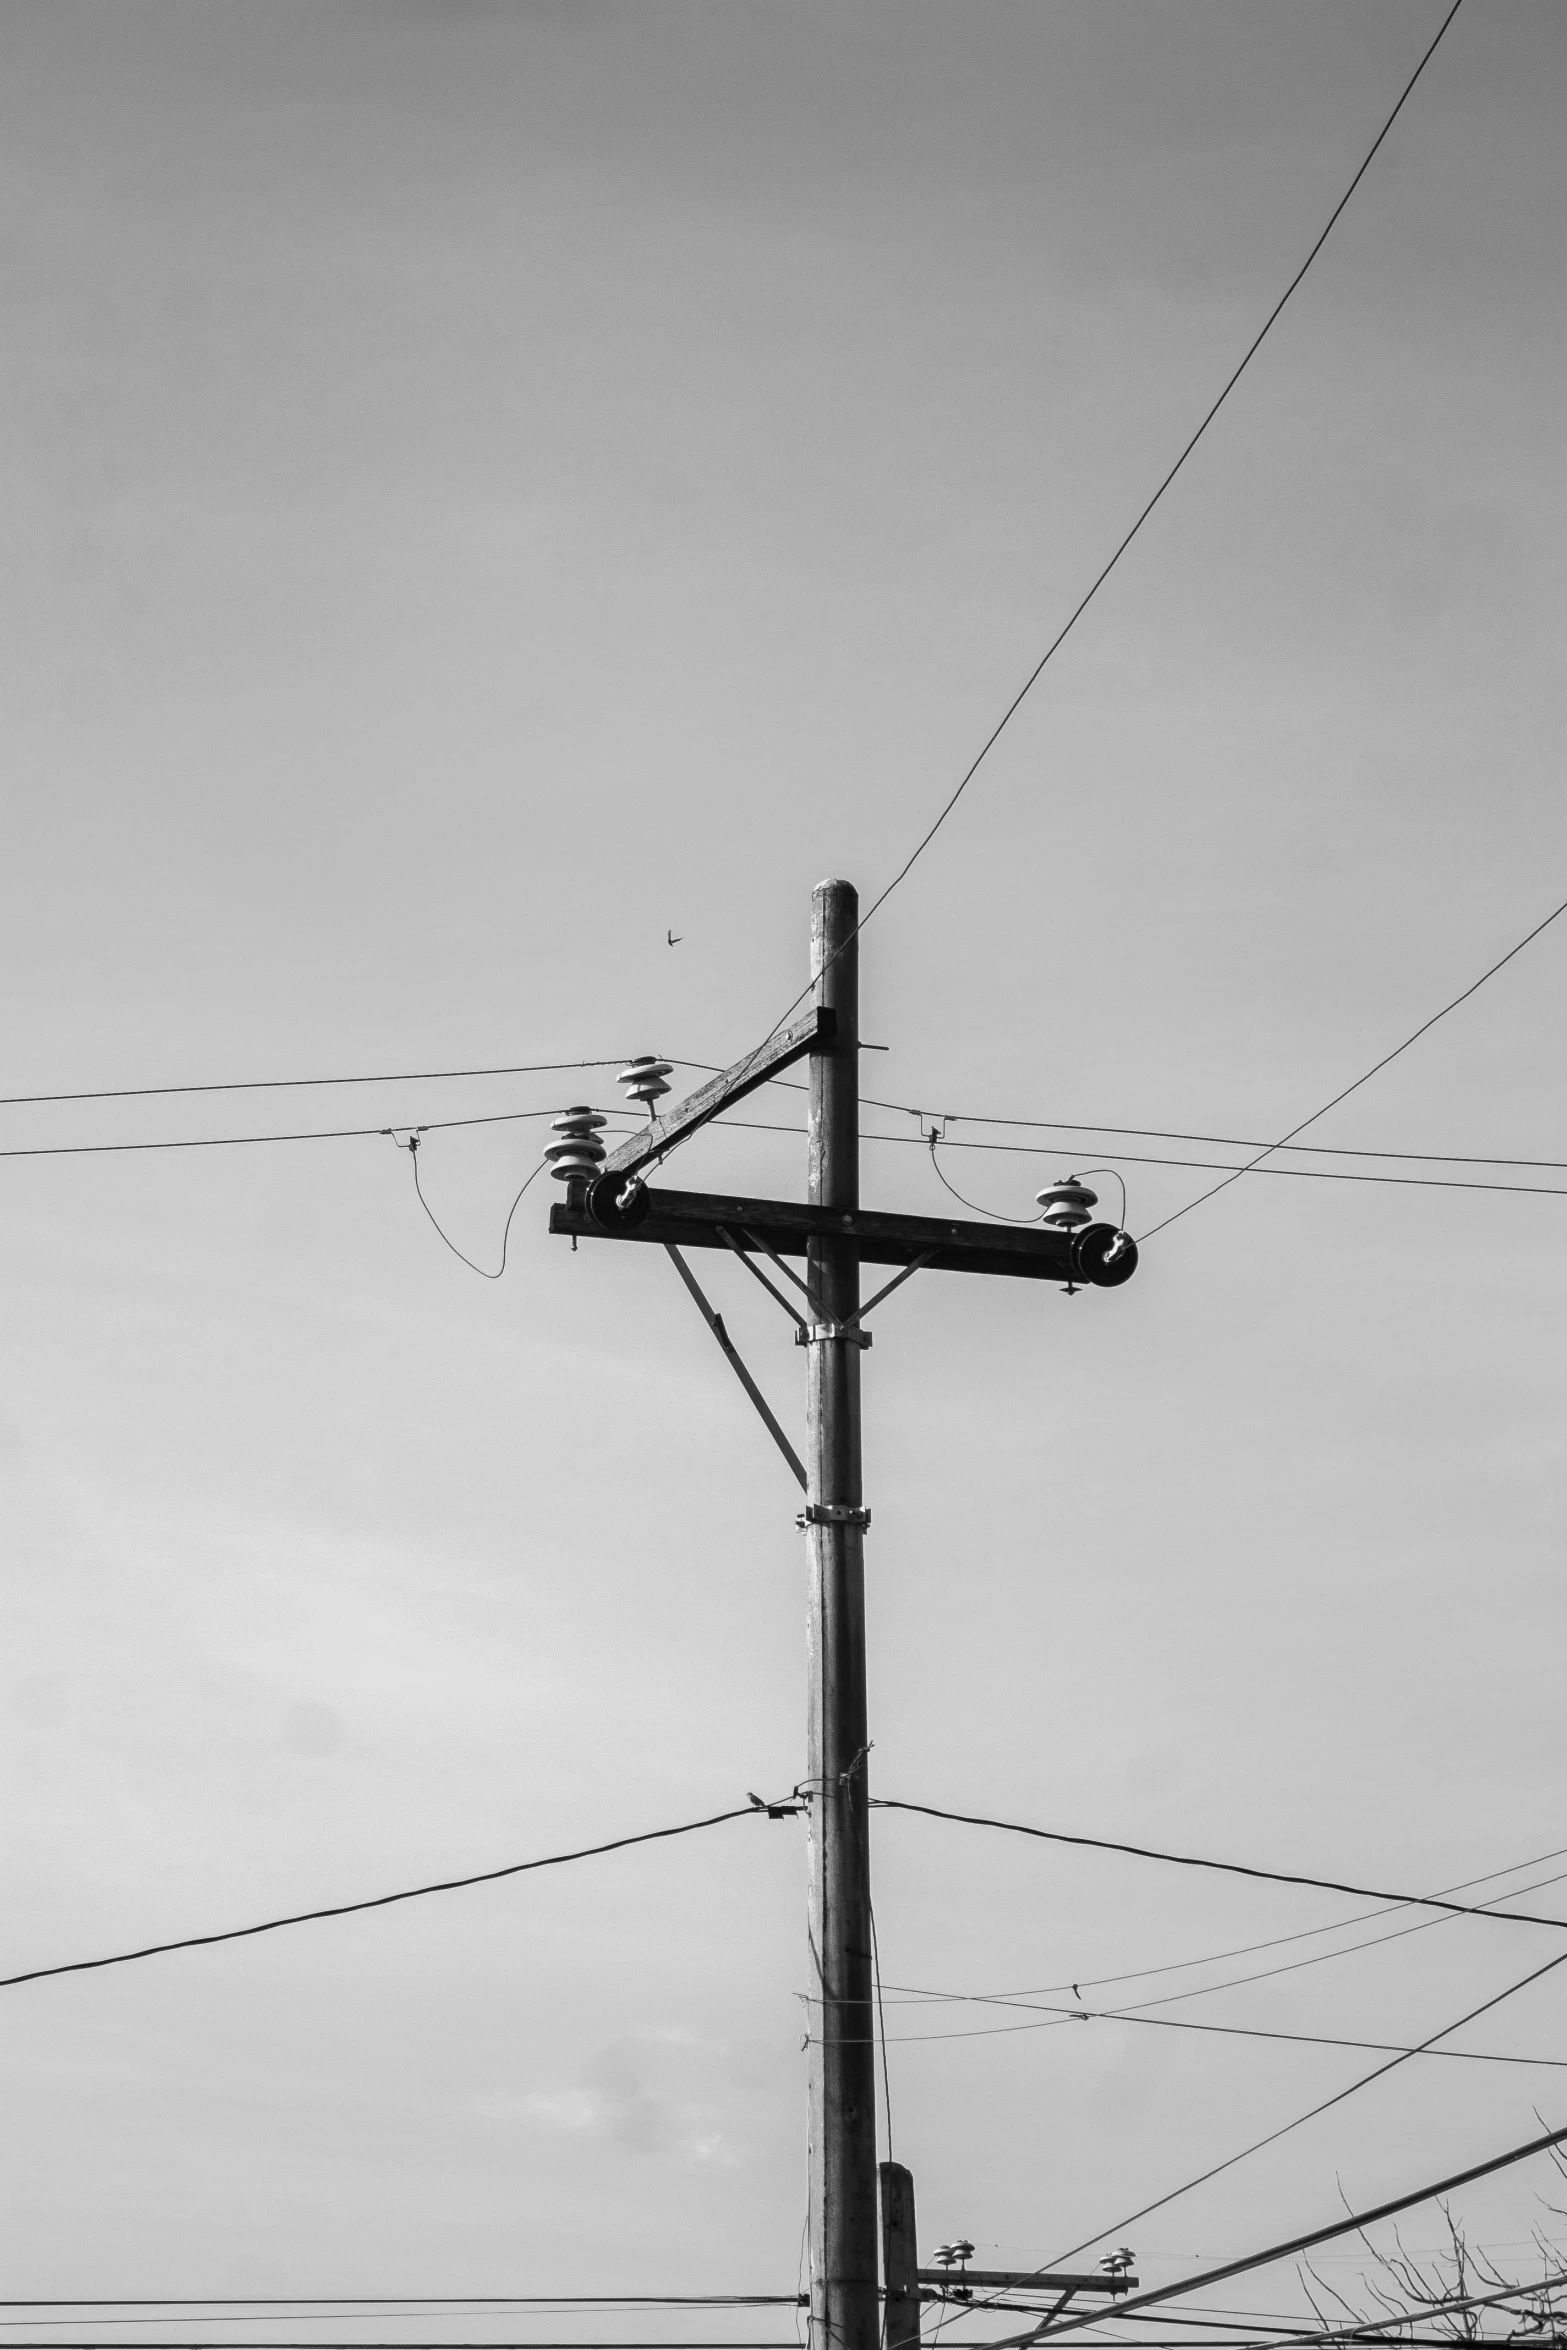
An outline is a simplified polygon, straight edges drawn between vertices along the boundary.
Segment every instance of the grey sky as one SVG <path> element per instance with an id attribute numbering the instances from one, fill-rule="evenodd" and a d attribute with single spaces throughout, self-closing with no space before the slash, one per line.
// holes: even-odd
<path id="1" fill-rule="evenodd" d="M 896 868 L 1178 448 L 1320 227 L 1440 17 L 1433 4 L 644 7 L 47 5 L 1 12 L 7 1091 L 662 1053 L 733 1059 L 802 986 L 810 886 L 834 871 L 873 893 Z M 503 1283 L 483 1287 L 441 1248 L 388 1141 L 1 1164 L 11 1754 L 6 1952 L 18 1966 L 355 1894 L 714 1809 L 801 1770 L 803 1583 L 793 1490 L 661 1256 L 550 1244 L 535 1184 Z M 868 1090 L 920 1106 L 1265 1136 L 1293 1123 L 1444 1002 L 1566 893 L 1560 766 L 1562 12 L 1527 0 L 1468 0 L 1388 146 L 1232 404 L 939 839 L 864 938 Z M 1114 1297 L 927 1275 L 886 1308 L 866 1371 L 877 1790 L 1400 1885 L 1443 1884 L 1561 1844 L 1561 1200 L 1256 1179 L 1172 1228 Z M 791 2289 L 803 2209 L 803 1859 L 795 1826 L 738 1824 L 684 1844 L 373 1919 L 10 1994 L 10 2293 Z M 896 2149 L 917 2171 L 923 2229 L 1047 2257 L 1354 2077 L 1356 2056 L 1102 2025 L 893 2050 Z M 1171 1961 L 1323 1922 L 1337 1906 L 880 1816 L 874 1867 L 887 1978 L 957 1991 L 1043 1985 Z M 1415 2065 L 1133 2234 L 1143 2265 L 1232 2251 L 1522 2138 L 1563 2110 L 1547 2073 Z M 1565 923 L 1325 1126 L 1318 1140 L 1567 1158 L 1558 1070 Z M 1547 1954 L 1542 1934 L 1463 1924 L 1196 2005 L 1227 2022 L 1418 2038 Z M 360 1124 L 607 1099 L 610 1071 L 586 1078 L 4 1113 L 6 1145 Z M 420 1164 L 446 1228 L 487 1264 L 539 1127 L 431 1136 Z M 742 1132 L 693 1145 L 680 1177 L 797 1192 L 800 1142 Z M 1099 1147 L 949 1157 L 951 1180 L 1004 1213 Z M 778 1408 L 799 1409 L 798 1357 L 736 1271 L 713 1286 Z M 1477 2027 L 1471 2044 L 1567 2058 L 1559 1988 Z M 943 1197 L 917 1147 L 867 1147 L 866 1197 L 916 1211 Z M 1470 2200 L 1479 2233 L 1527 2236 L 1537 2181 L 1519 2174 Z M 1158 1222 L 1203 1176 L 1127 1165 L 1133 1228 Z"/>

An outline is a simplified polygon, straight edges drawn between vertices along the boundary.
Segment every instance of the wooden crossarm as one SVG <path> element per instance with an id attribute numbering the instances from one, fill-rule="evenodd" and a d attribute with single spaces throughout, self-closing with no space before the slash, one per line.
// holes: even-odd
<path id="1" fill-rule="evenodd" d="M 606 1237 L 694 1249 L 723 1249 L 754 1235 L 780 1255 L 803 1255 L 812 1237 L 853 1238 L 862 1262 L 904 1267 L 923 1255 L 932 1268 L 1098 1286 L 1117 1286 L 1136 1265 L 1136 1249 L 1130 1242 L 1112 1267 L 1102 1261 L 1112 1233 L 1103 1224 L 1075 1237 L 1036 1226 L 1018 1228 L 861 1210 L 836 1211 L 804 1204 L 649 1188 L 643 1221 L 607 1233 L 585 1210 L 563 1203 L 551 1207 L 550 1232 L 598 1239 Z"/>

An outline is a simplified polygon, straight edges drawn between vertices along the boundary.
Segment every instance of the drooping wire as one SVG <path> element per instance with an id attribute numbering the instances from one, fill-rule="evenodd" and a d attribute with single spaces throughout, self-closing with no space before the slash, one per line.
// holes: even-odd
<path id="1" fill-rule="evenodd" d="M 423 1129 L 412 1129 L 406 1144 L 399 1141 L 395 1130 L 389 1130 L 399 1149 L 406 1150 L 409 1155 L 415 1189 L 421 1206 L 433 1227 L 446 1246 L 465 1266 L 486 1280 L 498 1281 L 505 1273 L 510 1230 L 518 1206 L 531 1184 L 549 1162 L 543 1159 L 531 1170 L 514 1197 L 503 1228 L 500 1266 L 492 1272 L 478 1265 L 453 1243 L 433 1213 L 423 1192 L 419 1174 L 418 1153 Z"/>
<path id="2" fill-rule="evenodd" d="M 937 1156 L 938 1142 L 942 1140 L 933 1121 L 925 1138 L 929 1147 L 931 1166 L 939 1181 L 952 1197 L 972 1212 L 991 1220 L 1010 1225 L 1028 1225 L 1039 1221 L 1038 1213 L 1031 1217 L 1013 1217 L 981 1206 L 960 1193 L 945 1175 Z"/>

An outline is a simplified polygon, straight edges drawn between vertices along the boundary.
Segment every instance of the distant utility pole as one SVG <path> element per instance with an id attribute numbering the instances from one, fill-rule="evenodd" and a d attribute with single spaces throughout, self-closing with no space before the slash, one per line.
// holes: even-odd
<path id="1" fill-rule="evenodd" d="M 827 880 L 813 893 L 811 1011 L 662 1116 L 653 1115 L 671 1066 L 644 1055 L 621 1078 L 651 1123 L 609 1154 L 597 1137 L 604 1117 L 585 1107 L 563 1114 L 549 1154 L 568 1191 L 549 1216 L 552 1233 L 663 1244 L 807 1497 L 798 1521 L 809 1547 L 807 1774 L 799 1788 L 809 1820 L 809 1938 L 813 1972 L 809 2078 L 809 2206 L 813 2350 L 877 2350 L 880 2327 L 865 1626 L 860 1356 L 872 1343 L 864 1318 L 915 1272 L 931 1267 L 1111 1289 L 1136 1270 L 1137 1248 L 1127 1233 L 1087 1220 L 1094 1195 L 1070 1179 L 1041 1195 L 1043 1226 L 1008 1227 L 862 1211 L 858 1193 L 858 894 L 846 880 Z M 703 1125 L 798 1059 L 810 1060 L 807 1204 L 648 1189 L 645 1174 Z M 682 1255 L 683 1247 L 733 1253 L 791 1318 L 807 1359 L 807 1461 L 801 1462 Z M 915 2270 L 912 2180 L 900 2165 L 884 2165 L 888 2350 L 917 2344 L 920 2286 L 933 2298 L 951 2284 L 945 2273 Z M 863 1306 L 859 1298 L 862 1261 L 900 1268 Z M 797 1294 L 798 1304 L 763 1270 L 760 1258 Z M 1124 2290 L 1073 2278 L 1071 2289 Z M 783 1259 L 804 1258 L 803 1278 Z"/>

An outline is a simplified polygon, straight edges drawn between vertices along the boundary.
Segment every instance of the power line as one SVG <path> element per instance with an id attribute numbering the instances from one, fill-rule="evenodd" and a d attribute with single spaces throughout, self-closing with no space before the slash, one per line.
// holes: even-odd
<path id="1" fill-rule="evenodd" d="M 1544 2135 L 1434 2183 L 1270 2247 L 1164 2287 L 1150 2288 L 1127 2299 L 1115 2312 L 1116 2318 L 1166 2300 L 1192 2294 L 1228 2279 L 1293 2256 L 1348 2233 L 1362 2232 L 1380 2221 L 1518 2163 L 1567 2140 L 1567 2127 Z M 1093 2316 L 1068 2317 L 1049 2329 L 1050 2337 L 1079 2330 L 1096 2321 Z M 1043 2328 L 1007 2343 L 988 2346 L 988 2350 L 1013 2350 L 1013 2345 L 1040 2339 Z M 1388 2320 L 1389 2325 L 1409 2321 L 1407 2311 L 1401 2320 Z M 1525 2288 L 1511 2287 L 1507 2293 L 1515 2296 Z M 1320 2337 L 1325 2342 L 1337 2338 L 1330 2332 Z M 1359 2330 L 1381 2331 L 1376 2323 Z"/>
<path id="2" fill-rule="evenodd" d="M 1208 1870 L 1259 1880 L 1333 1891 L 1394 1906 L 1434 1908 L 1452 1914 L 1547 1926 L 1567 1931 L 1567 1920 L 1520 1912 L 1458 1903 L 1444 1897 L 1396 1893 L 1319 1876 L 1177 1853 L 1116 1840 L 1052 1830 L 895 1799 L 871 1797 L 873 1807 L 899 1810 L 961 1824 L 992 1828 L 1048 1842 L 1154 1860 L 1171 1865 Z"/>
<path id="3" fill-rule="evenodd" d="M 1002 2003 L 1046 1998 L 1056 1993 L 1079 1989 L 1085 1984 L 1090 1990 L 1226 1962 L 1343 1931 L 1378 1918 L 1394 1914 L 1408 1905 L 1396 1902 L 1330 1923 L 1187 1960 L 1096 1978 L 1079 1975 L 1071 1980 L 996 1994 L 968 1994 L 933 1992 L 916 1987 L 888 1984 L 889 1993 L 906 1995 L 911 2003 L 963 2002 Z M 1567 1846 L 1519 1863 L 1485 1873 L 1442 1889 L 1449 1894 L 1505 1876 L 1516 1876 L 1563 1855 Z M 1304 1963 L 1321 1963 L 1446 1921 L 1431 1918 L 1391 1935 L 1371 1938 Z M 1528 1891 L 1562 1880 L 1553 1877 L 1519 1890 Z M 1234 1987 L 1233 1981 L 1213 1988 Z"/>
<path id="4" fill-rule="evenodd" d="M 843 952 L 901 884 L 944 825 L 989 754 L 1044 671 L 1118 565 L 1207 432 L 1319 254 L 1381 148 L 1463 2 L 1454 0 L 1362 161 L 1312 246 L 1177 458 L 1012 699 L 959 782 L 901 868 L 871 903 L 839 950 Z M 808 987 L 795 997 L 775 1025 L 776 1031 L 812 990 Z"/>
<path id="5" fill-rule="evenodd" d="M 1107 2234 L 1115 2234 L 1206 2183 L 1364 2089 L 1418 2055 L 1426 2053 L 1438 2041 L 1459 2030 L 1567 1962 L 1567 1951 L 1562 1952 L 1424 2040 L 1418 2047 L 1396 2055 L 1383 2064 L 1256 2141 L 1190 2179 L 1062 2255 L 1057 2267 Z M 1184 2288 L 1169 2288 L 1172 2294 L 1178 2289 L 1195 2290 L 1200 2286 L 1241 2271 L 1247 2262 L 1188 2281 Z M 1525 2152 L 1532 2152 L 1567 2135 L 1566 2129 L 1556 2135 L 1533 2143 Z M 1507 2160 L 1522 2159 L 1521 2151 L 1493 2167 L 1503 2167 Z M 1459 2179 L 1443 2183 L 1443 2189 L 1465 2182 Z M 1149 2296 L 1141 2296 L 1139 2302 L 1127 2306 L 1137 2306 Z M 1480 2176 L 1483 2172 L 1471 2172 L 1466 2177 Z M 1294 2245 L 1291 2250 L 1305 2249 L 1305 2245 Z M 1075 2330 L 1070 2322 L 1064 2330 Z M 1325 2235 L 1312 2241 L 1327 2240 Z"/>
<path id="6" fill-rule="evenodd" d="M 309 1130 L 230 1136 L 214 1136 L 65 1145 L 0 1148 L 0 1159 L 32 1159 L 52 1157 L 234 1147 L 344 1139 L 383 1138 L 394 1133 L 394 1128 L 383 1125 L 351 1129 Z M 419 1123 L 399 1130 L 424 1133 L 552 1117 L 557 1114 L 556 1106 Z"/>
<path id="7" fill-rule="evenodd" d="M 1432 1177 L 1410 1177 L 1351 1170 L 1261 1166 L 1256 1163 L 1230 1170 L 1225 1163 L 1114 1150 L 1112 1160 L 1123 1163 L 1212 1169 L 1234 1176 L 1256 1172 L 1266 1177 L 1355 1182 L 1418 1188 L 1439 1188 L 1525 1196 L 1567 1196 L 1567 1187 Z M 941 1140 L 940 1148 L 1057 1159 L 1063 1154 L 1032 1145 L 964 1139 L 949 1136 Z M 864 1144 L 928 1148 L 927 1136 L 863 1134 Z M 715 1126 L 796 1134 L 804 1130 L 759 1121 L 726 1118 L 714 1121 Z M 955 1191 L 937 1167 L 938 1179 L 966 1206 L 997 1221 L 1009 1223 L 1031 1222 L 1037 1219 L 1012 1217 L 978 1207 Z M 1508 1161 L 1459 1163 L 1509 1164 Z"/>
<path id="8" fill-rule="evenodd" d="M 1040 2023 L 977 2028 L 964 2031 L 894 2035 L 890 2045 L 904 2045 L 1036 2031 L 1064 2022 L 1115 2023 L 1323 2047 L 1335 2047 L 1407 2057 L 1426 2055 L 1446 2061 L 1465 2061 L 1549 2069 L 1567 2069 L 1567 2058 L 1562 2059 L 1418 2047 L 1347 2037 L 1319 2035 L 1145 2015 L 1130 2011 L 1099 2011 L 1057 2008 L 1042 2016 Z"/>
<path id="9" fill-rule="evenodd" d="M 1385 1159 L 1425 1164 L 1510 1166 L 1551 1171 L 1567 1171 L 1567 1161 L 1480 1153 L 1444 1153 L 1306 1144 L 1266 1145 L 1254 1139 L 1194 1132 L 946 1111 L 929 1112 L 912 1105 L 861 1097 L 865 1106 L 899 1112 L 919 1120 L 931 1115 L 948 1123 L 1023 1128 L 1073 1135 L 1183 1141 L 1252 1151 L 1285 1148 L 1316 1156 Z"/>
<path id="10" fill-rule="evenodd" d="M 31 1969 L 0 1978 L 0 1988 L 8 1988 L 51 1977 L 103 1969 L 177 1951 L 245 1939 L 290 1927 L 383 1908 L 428 1896 L 463 1889 L 628 1848 L 682 1836 L 739 1818 L 766 1815 L 766 1807 L 750 1803 L 709 1817 L 614 1839 L 608 1842 L 368 1898 L 316 1908 L 218 1932 L 182 1937 L 114 1954 Z"/>
<path id="11" fill-rule="evenodd" d="M 408 1150 L 416 1194 L 426 1216 L 446 1247 L 467 1267 L 480 1277 L 490 1281 L 498 1281 L 505 1273 L 511 1225 L 521 1200 L 548 1161 L 542 1159 L 527 1176 L 514 1197 L 503 1227 L 500 1265 L 492 1272 L 478 1265 L 453 1243 L 440 1224 L 424 1195 L 418 1169 L 419 1130 L 415 1130 L 407 1144 L 397 1146 Z"/>
<path id="12" fill-rule="evenodd" d="M 570 1070 L 618 1066 L 626 1055 L 540 1064 L 285 1078 L 269 1080 L 218 1081 L 77 1091 L 59 1091 L 0 1097 L 0 1107 L 23 1106 L 225 1093 L 456 1080 L 562 1072 Z"/>
<path id="13" fill-rule="evenodd" d="M 1244 1167 L 1228 1173 L 1223 1182 L 1211 1187 L 1155 1226 L 1141 1238 L 1151 1237 L 1211 1198 L 1260 1164 L 1260 1159 L 1281 1148 L 1357 1091 L 1469 998 L 1567 910 L 1565 899 L 1473 982 L 1359 1076 Z"/>

